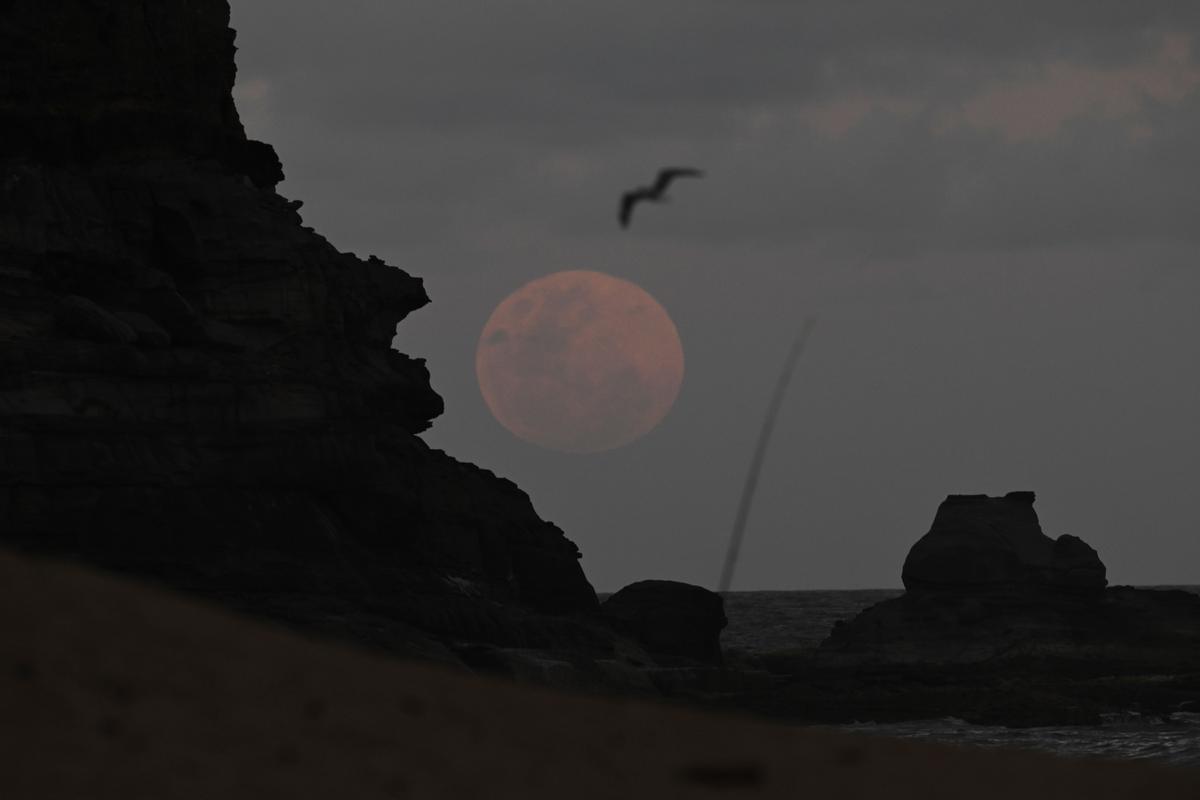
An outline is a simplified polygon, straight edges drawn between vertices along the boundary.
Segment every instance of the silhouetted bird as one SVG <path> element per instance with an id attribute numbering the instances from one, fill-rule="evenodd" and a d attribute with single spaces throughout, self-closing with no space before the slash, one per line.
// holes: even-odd
<path id="1" fill-rule="evenodd" d="M 704 173 L 700 170 L 692 168 L 671 167 L 660 170 L 653 185 L 648 187 L 644 186 L 636 188 L 623 194 L 621 198 L 619 213 L 619 220 L 622 228 L 627 228 L 631 220 L 634 207 L 640 201 L 666 202 L 665 190 L 673 180 L 680 177 L 702 177 Z"/>

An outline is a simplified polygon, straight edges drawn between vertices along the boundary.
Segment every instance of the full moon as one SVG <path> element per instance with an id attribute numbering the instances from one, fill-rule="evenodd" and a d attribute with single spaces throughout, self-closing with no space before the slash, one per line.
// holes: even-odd
<path id="1" fill-rule="evenodd" d="M 554 273 L 528 283 L 504 299 L 493 312 L 482 330 L 476 353 L 476 371 L 481 392 L 490 411 L 503 426 L 522 439 L 552 450 L 582 453 L 609 450 L 633 442 L 654 428 L 668 413 L 677 397 L 684 371 L 683 351 L 676 327 L 663 307 L 649 293 L 634 283 L 594 271 L 574 270 Z"/>

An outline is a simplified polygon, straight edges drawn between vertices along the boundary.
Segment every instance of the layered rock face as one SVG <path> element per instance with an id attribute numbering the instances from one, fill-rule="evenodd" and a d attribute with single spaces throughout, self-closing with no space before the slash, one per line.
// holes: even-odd
<path id="1" fill-rule="evenodd" d="M 246 138 L 232 100 L 234 41 L 225 0 L 12 1 L 0 5 L 0 409 L 0 540 L 32 550 L 73 555 L 230 597 L 247 606 L 278 604 L 277 613 L 309 618 L 382 615 L 442 636 L 519 642 L 526 634 L 509 609 L 567 612 L 596 609 L 596 597 L 578 565 L 579 551 L 556 527 L 538 518 L 525 494 L 510 482 L 429 448 L 417 437 L 443 409 L 423 362 L 390 349 L 397 322 L 429 301 L 420 281 L 394 266 L 340 252 L 300 222 L 297 207 L 273 190 L 283 173 L 272 148 Z"/>
<path id="2" fill-rule="evenodd" d="M 1097 590 L 1106 587 L 1106 571 L 1095 550 L 1075 536 L 1063 535 L 1056 540 L 1044 535 L 1033 507 L 1034 492 L 1011 492 L 1003 497 L 991 498 L 984 495 L 950 495 L 939 507 L 930 531 L 913 546 L 904 562 L 902 579 L 906 589 L 913 591 L 986 589 L 1007 586 L 1037 586 Z"/>

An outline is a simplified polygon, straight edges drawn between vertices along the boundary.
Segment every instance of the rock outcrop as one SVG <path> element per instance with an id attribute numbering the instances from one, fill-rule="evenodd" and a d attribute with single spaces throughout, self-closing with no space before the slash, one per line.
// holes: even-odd
<path id="1" fill-rule="evenodd" d="M 911 548 L 902 568 L 902 582 L 909 591 L 965 591 L 1037 586 L 1099 591 L 1106 586 L 1106 571 L 1095 550 L 1075 536 L 1063 535 L 1056 540 L 1044 535 L 1033 507 L 1035 492 L 1021 491 L 994 498 L 983 495 L 950 495 L 939 507 L 930 531 Z"/>
<path id="2" fill-rule="evenodd" d="M 601 606 L 602 614 L 620 631 L 630 636 L 654 655 L 682 658 L 714 664 L 721 664 L 720 632 L 727 624 L 723 600 L 719 594 L 701 587 L 679 582 L 662 580 L 645 580 L 627 586 L 612 595 Z"/>
<path id="3" fill-rule="evenodd" d="M 58 0 L 52 3 L 18 0 L 3 4 L 0 50 L 0 541 L 33 551 L 70 555 L 206 592 L 236 605 L 384 642 L 407 624 L 424 635 L 526 645 L 556 636 L 542 615 L 596 610 L 596 597 L 578 565 L 579 552 L 557 527 L 538 518 L 526 494 L 510 482 L 432 449 L 417 437 L 443 409 L 423 362 L 390 349 L 397 323 L 428 302 L 421 280 L 379 260 L 343 253 L 301 223 L 298 206 L 273 190 L 284 174 L 271 146 L 247 139 L 232 100 L 234 41 L 225 0 Z"/>
<path id="4" fill-rule="evenodd" d="M 939 508 L 930 531 L 912 547 L 904 566 L 905 594 L 867 608 L 849 621 L 839 622 L 816 651 L 761 654 L 748 662 L 768 670 L 776 682 L 763 690 L 743 692 L 724 700 L 728 706 L 783 718 L 813 722 L 934 719 L 951 716 L 978 723 L 1010 725 L 1097 724 L 1104 715 L 1130 713 L 1167 716 L 1200 704 L 1200 596 L 1187 592 L 1104 586 L 1105 569 L 1094 549 L 1079 539 L 1064 535 L 1053 541 L 1042 532 L 1028 491 L 998 497 L 950 496 Z"/>
<path id="5" fill-rule="evenodd" d="M 1200 655 L 1200 597 L 1181 592 L 1152 592 L 1127 588 L 1105 589 L 1105 568 L 1095 550 L 1073 535 L 1052 540 L 1042 532 L 1032 505 L 1033 492 L 1015 492 L 996 499 L 980 495 L 948 497 L 939 507 L 931 530 L 912 547 L 902 568 L 906 594 L 867 609 L 851 622 L 838 626 L 820 650 L 823 656 L 844 661 L 879 663 L 940 664 L 986 663 L 998 659 L 1043 658 L 1077 660 L 1117 657 L 1126 662 L 1174 660 L 1173 654 Z"/>
<path id="6" fill-rule="evenodd" d="M 782 716 L 819 721 L 920 719 L 953 716 L 976 722 L 1010 725 L 1098 723 L 1102 714 L 1129 712 L 1169 714 L 1200 701 L 1200 596 L 1186 592 L 1104 587 L 1104 567 L 1093 549 L 1073 536 L 1051 540 L 1042 533 L 1032 506 L 1033 493 L 1021 492 L 999 498 L 950 496 L 940 507 L 930 532 L 913 546 L 904 565 L 905 595 L 870 606 L 850 621 L 839 623 L 814 654 L 766 660 L 783 684 L 759 695 L 741 697 L 739 707 Z"/>

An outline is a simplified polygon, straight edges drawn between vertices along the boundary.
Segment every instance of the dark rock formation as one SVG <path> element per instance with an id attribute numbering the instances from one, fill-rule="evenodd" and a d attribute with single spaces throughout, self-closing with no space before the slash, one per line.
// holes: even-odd
<path id="1" fill-rule="evenodd" d="M 1004 586 L 1040 586 L 1100 591 L 1106 586 L 1105 568 L 1094 549 L 1074 536 L 1062 536 L 1055 541 L 1044 534 L 1033 508 L 1034 492 L 1009 492 L 1003 498 L 991 498 L 984 495 L 951 495 L 940 505 L 930 531 L 913 546 L 904 562 L 902 577 L 905 587 L 914 592 L 937 590 L 962 591 L 992 589 Z"/>
<path id="2" fill-rule="evenodd" d="M 429 301 L 420 281 L 394 266 L 342 253 L 301 223 L 296 206 L 273 191 L 283 174 L 271 146 L 246 139 L 231 97 L 235 49 L 225 0 L 13 1 L 0 7 L 0 540 L 29 550 L 71 555 L 207 592 L 240 606 L 386 643 L 408 624 L 428 635 L 525 645 L 562 636 L 539 614 L 595 610 L 597 601 L 578 564 L 579 551 L 556 527 L 538 518 L 525 494 L 509 481 L 431 449 L 416 436 L 443 410 L 424 363 L 390 349 L 397 322 Z"/>
<path id="3" fill-rule="evenodd" d="M 619 630 L 629 635 L 641 644 L 652 654 L 679 657 L 715 664 L 721 664 L 720 633 L 727 623 L 721 596 L 704 588 L 674 581 L 646 580 L 625 587 L 608 598 L 601 606 L 602 614 Z"/>
<path id="4" fill-rule="evenodd" d="M 848 622 L 839 623 L 814 654 L 784 654 L 761 660 L 783 683 L 767 692 L 736 698 L 737 707 L 780 716 L 819 721 L 914 719 L 954 716 L 977 722 L 1012 725 L 1095 723 L 1101 714 L 1130 711 L 1167 714 L 1200 701 L 1200 597 L 1186 592 L 1104 587 L 1104 567 L 1093 549 L 1073 536 L 1051 540 L 1043 534 L 1032 508 L 1033 494 L 1025 491 L 1000 498 L 950 496 L 939 508 L 931 531 L 911 549 L 904 567 L 905 594 L 870 607 Z"/>
<path id="5" fill-rule="evenodd" d="M 1033 492 L 1015 492 L 998 499 L 984 496 L 950 496 L 940 505 L 931 530 L 912 547 L 903 567 L 906 595 L 872 606 L 848 624 L 838 626 L 821 648 L 822 655 L 844 661 L 880 663 L 937 664 L 982 663 L 997 659 L 1042 658 L 1084 660 L 1098 657 L 1153 662 L 1170 652 L 1193 651 L 1200 643 L 1200 597 L 1181 593 L 1105 589 L 1105 568 L 1094 550 L 1077 537 L 1063 536 L 1053 541 L 1042 532 L 1032 506 Z"/>

